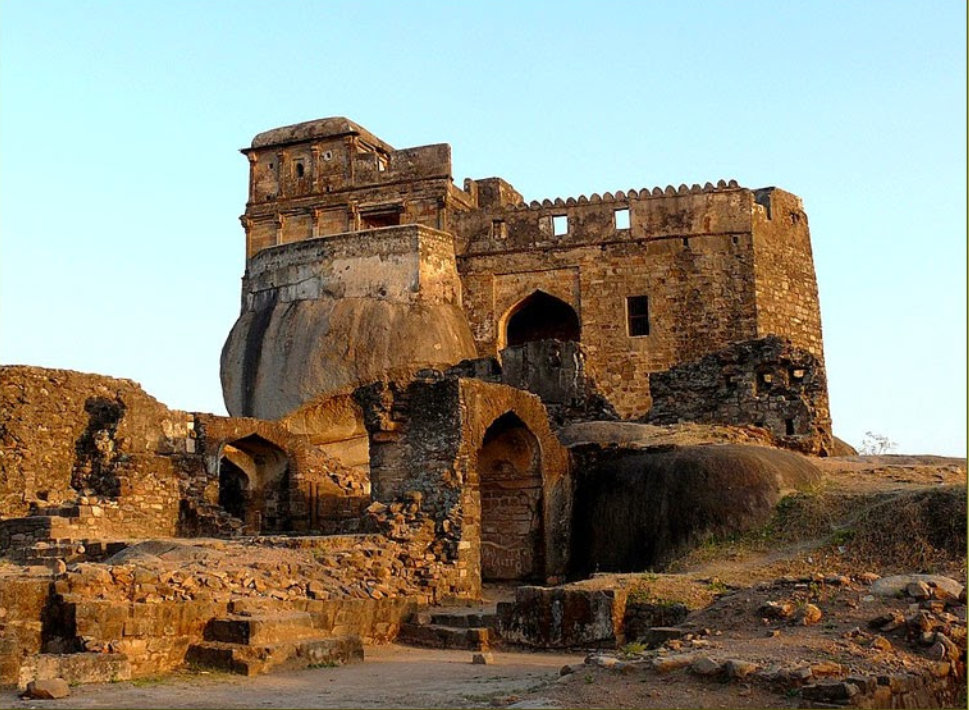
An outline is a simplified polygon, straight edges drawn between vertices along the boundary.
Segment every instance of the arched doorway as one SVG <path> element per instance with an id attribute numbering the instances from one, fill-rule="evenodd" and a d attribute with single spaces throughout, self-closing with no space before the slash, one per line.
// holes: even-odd
<path id="1" fill-rule="evenodd" d="M 578 341 L 580 337 L 580 323 L 575 310 L 567 303 L 542 291 L 535 291 L 512 309 L 506 321 L 505 334 L 505 345 L 511 347 L 534 341 L 553 339 L 563 341 Z"/>
<path id="2" fill-rule="evenodd" d="M 248 531 L 256 533 L 285 531 L 290 529 L 290 473 L 288 457 L 282 449 L 256 434 L 224 444 L 219 461 L 219 505 L 228 513 L 244 522 Z"/>
<path id="3" fill-rule="evenodd" d="M 514 413 L 509 412 L 498 418 L 486 431 L 478 457 L 478 469 L 481 512 L 481 572 L 483 580 L 523 580 L 544 577 L 543 532 L 543 503 L 540 449 L 536 437 Z"/>

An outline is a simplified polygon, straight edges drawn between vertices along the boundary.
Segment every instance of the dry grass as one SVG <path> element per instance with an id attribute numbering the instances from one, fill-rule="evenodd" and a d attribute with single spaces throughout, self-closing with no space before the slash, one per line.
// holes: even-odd
<path id="1" fill-rule="evenodd" d="M 966 515 L 966 486 L 946 486 L 933 489 L 904 493 L 870 508 L 860 514 L 849 527 L 853 533 L 846 547 L 846 559 L 858 565 L 876 566 L 886 571 L 911 572 L 933 572 L 959 570 L 965 575 L 967 540 Z"/>

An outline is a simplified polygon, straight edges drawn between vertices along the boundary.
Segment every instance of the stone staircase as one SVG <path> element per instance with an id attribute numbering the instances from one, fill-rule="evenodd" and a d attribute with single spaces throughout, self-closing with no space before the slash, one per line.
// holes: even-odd
<path id="1" fill-rule="evenodd" d="M 402 625 L 396 641 L 401 644 L 432 648 L 469 650 L 482 653 L 500 644 L 500 638 L 497 614 L 492 610 L 477 610 L 451 609 L 433 613 L 426 611 L 414 613 L 408 622 Z"/>
<path id="2" fill-rule="evenodd" d="M 274 670 L 336 665 L 363 660 L 363 646 L 358 636 L 325 636 L 313 626 L 311 614 L 304 612 L 291 611 L 245 614 L 233 614 L 213 619 L 206 625 L 204 641 L 189 646 L 185 661 L 191 664 L 249 676 Z"/>

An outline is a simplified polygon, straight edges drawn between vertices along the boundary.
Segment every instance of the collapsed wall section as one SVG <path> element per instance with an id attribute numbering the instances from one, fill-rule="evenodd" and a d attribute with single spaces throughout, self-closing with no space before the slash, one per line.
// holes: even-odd
<path id="1" fill-rule="evenodd" d="M 734 344 L 710 355 L 651 375 L 650 384 L 653 407 L 646 420 L 655 424 L 671 424 L 683 421 L 711 424 L 754 425 L 768 429 L 778 444 L 812 454 L 829 455 L 833 445 L 825 369 L 821 359 L 806 349 L 793 345 L 789 339 L 770 336 L 765 338 Z"/>
<path id="2" fill-rule="evenodd" d="M 506 386 L 428 373 L 407 385 L 385 382 L 363 387 L 356 393 L 363 406 L 371 443 L 371 482 L 382 529 L 392 539 L 422 526 L 436 538 L 432 548 L 444 563 L 439 596 L 478 597 L 482 579 L 550 579 L 565 574 L 572 499 L 567 454 L 550 430 L 546 411 L 536 396 Z M 402 506 L 412 506 L 416 514 L 408 520 L 402 513 Z"/>
<path id="3" fill-rule="evenodd" d="M 175 535 L 177 527 L 180 477 L 195 471 L 193 416 L 168 409 L 131 381 L 70 371 L 21 366 L 0 367 L 0 433 L 0 518 L 15 518 L 78 504 L 79 498 L 86 498 L 77 514 L 89 517 L 88 533 L 114 536 Z M 87 498 L 111 501 L 112 505 L 94 512 Z"/>

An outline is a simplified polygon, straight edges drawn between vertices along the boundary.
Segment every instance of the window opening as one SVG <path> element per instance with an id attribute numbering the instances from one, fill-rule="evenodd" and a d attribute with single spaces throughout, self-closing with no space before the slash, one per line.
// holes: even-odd
<path id="1" fill-rule="evenodd" d="M 787 436 L 793 436 L 795 433 L 795 426 L 794 419 L 789 418 L 785 420 L 785 428 Z"/>
<path id="2" fill-rule="evenodd" d="M 618 230 L 625 230 L 630 228 L 630 210 L 627 208 L 623 208 L 614 210 L 614 216 L 615 228 Z"/>
<path id="3" fill-rule="evenodd" d="M 396 211 L 392 212 L 387 212 L 367 213 L 361 214 L 361 229 L 373 229 L 391 226 L 396 226 L 400 224 L 400 213 Z"/>
<path id="4" fill-rule="evenodd" d="M 650 330 L 648 300 L 648 296 L 641 295 L 627 297 L 627 310 L 628 332 L 629 336 L 644 336 L 649 335 Z"/>
<path id="5" fill-rule="evenodd" d="M 507 230 L 506 223 L 502 220 L 492 220 L 492 237 L 496 239 L 503 240 L 507 238 Z"/>
<path id="6" fill-rule="evenodd" d="M 557 215 L 552 217 L 553 233 L 554 236 L 560 236 L 568 234 L 568 215 Z"/>
<path id="7" fill-rule="evenodd" d="M 303 163 L 299 162 L 296 165 L 296 174 L 298 178 L 304 177 L 305 169 Z"/>

